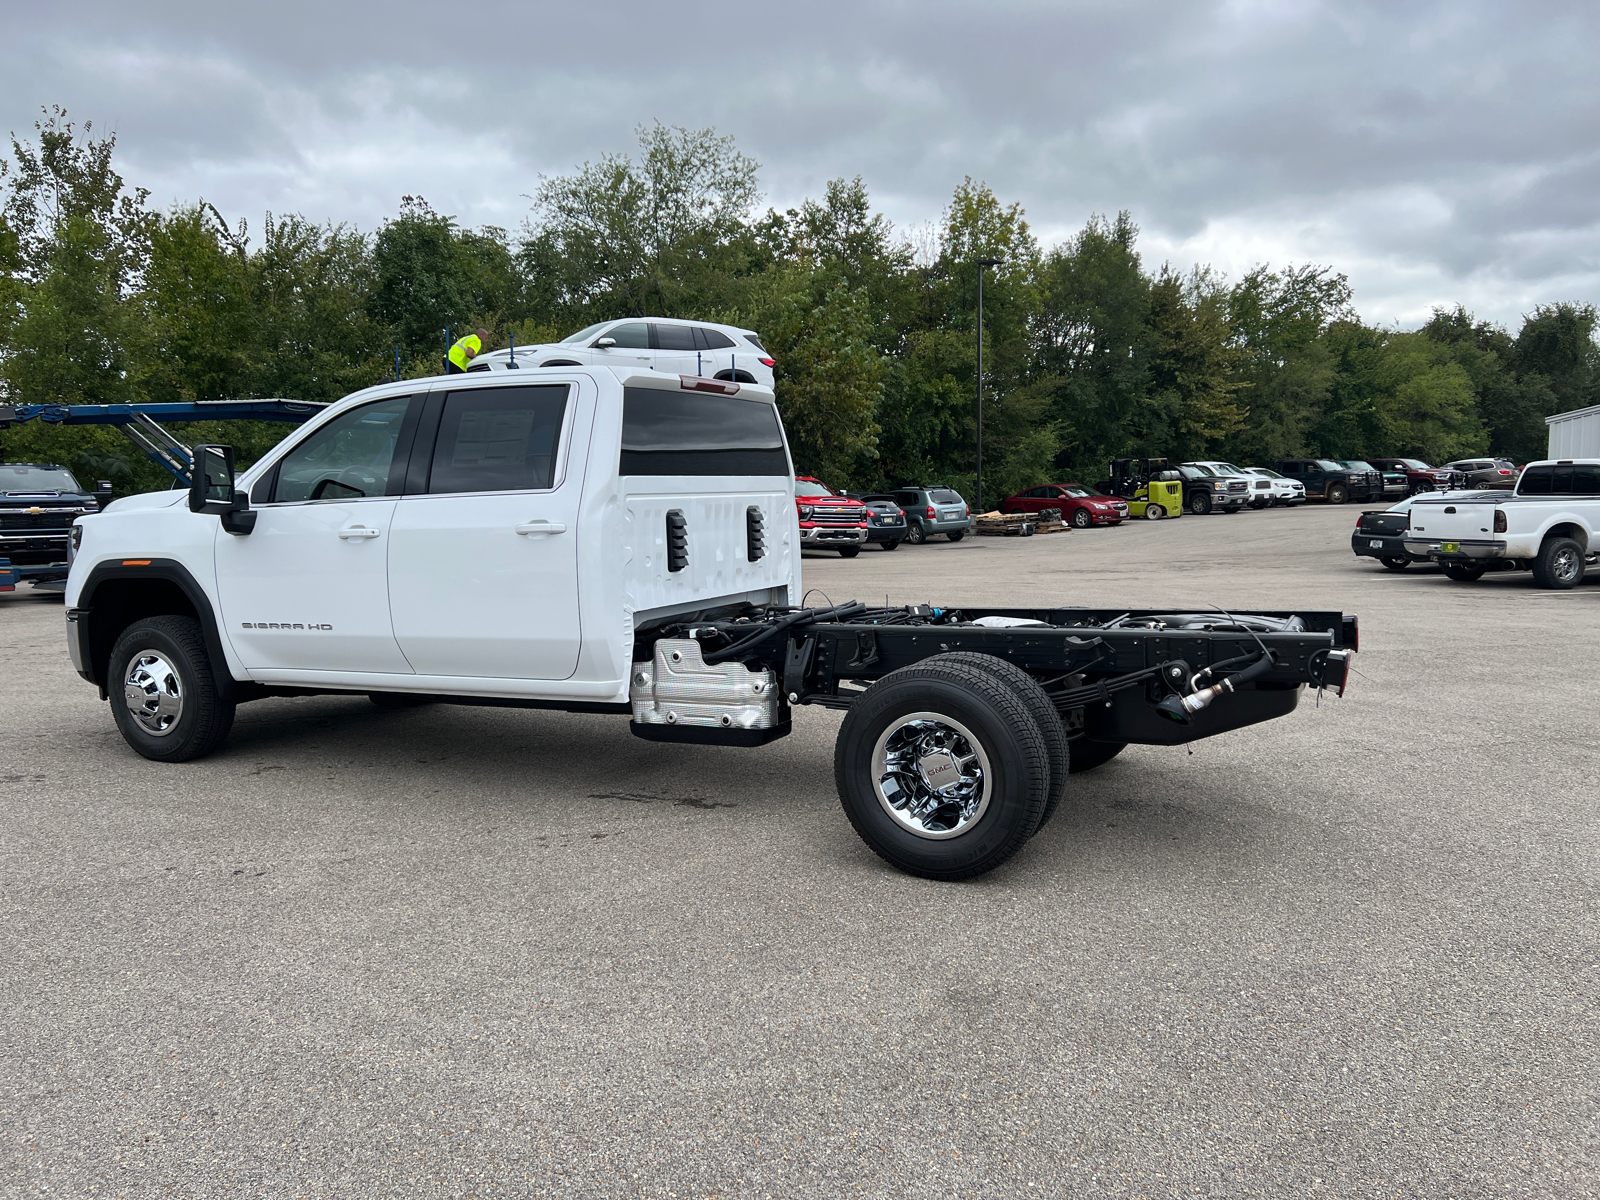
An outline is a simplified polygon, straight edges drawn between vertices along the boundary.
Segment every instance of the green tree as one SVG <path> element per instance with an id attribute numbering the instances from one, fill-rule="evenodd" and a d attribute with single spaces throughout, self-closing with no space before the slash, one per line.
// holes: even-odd
<path id="1" fill-rule="evenodd" d="M 1149 321 L 1151 336 L 1148 400 L 1149 426 L 1143 434 L 1146 444 L 1166 446 L 1159 453 L 1179 460 L 1211 457 L 1226 441 L 1244 428 L 1248 410 L 1237 399 L 1242 385 L 1234 373 L 1241 353 L 1234 341 L 1226 286 L 1208 270 L 1197 268 L 1187 276 L 1180 276 L 1165 263 L 1150 287 Z"/>

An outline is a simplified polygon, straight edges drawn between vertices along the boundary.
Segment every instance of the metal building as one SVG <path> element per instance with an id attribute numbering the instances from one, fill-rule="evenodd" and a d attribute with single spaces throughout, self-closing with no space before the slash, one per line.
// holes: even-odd
<path id="1" fill-rule="evenodd" d="M 1552 415 L 1545 418 L 1549 427 L 1548 458 L 1555 459 L 1590 458 L 1600 457 L 1600 404 L 1565 413 Z"/>

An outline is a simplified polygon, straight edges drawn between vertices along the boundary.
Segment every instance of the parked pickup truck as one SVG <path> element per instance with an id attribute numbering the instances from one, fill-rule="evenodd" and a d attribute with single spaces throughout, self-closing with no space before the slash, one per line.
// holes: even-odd
<path id="1" fill-rule="evenodd" d="M 87 492 L 67 468 L 49 463 L 0 463 L 0 591 L 14 591 L 18 583 L 26 579 L 35 586 L 59 591 L 69 572 L 69 533 L 77 516 L 94 512 L 111 497 L 110 483 L 102 481 L 94 493 Z"/>
<path id="2" fill-rule="evenodd" d="M 367 694 L 387 708 L 426 701 L 615 714 L 646 740 L 753 747 L 789 734 L 793 707 L 810 703 L 843 710 L 831 770 L 847 817 L 870 848 L 899 869 L 936 879 L 957 880 L 988 871 L 1016 853 L 1059 806 L 1074 773 L 1103 765 L 1130 743 L 1179 744 L 1290 713 L 1307 685 L 1342 692 L 1358 623 L 1339 612 L 862 604 L 859 600 L 805 609 L 793 468 L 771 389 L 636 368 L 577 367 L 494 372 L 382 384 L 330 406 L 236 478 L 228 447 L 196 446 L 191 490 L 130 496 L 75 522 L 78 550 L 68 582 L 67 643 L 75 669 L 101 692 L 126 743 L 149 760 L 182 763 L 221 748 L 238 704 L 278 695 Z"/>
<path id="3" fill-rule="evenodd" d="M 1410 529 L 1404 544 L 1408 553 L 1436 560 L 1449 578 L 1465 582 L 1478 580 L 1491 566 L 1531 569 L 1539 587 L 1569 589 L 1580 583 L 1596 550 L 1596 531 L 1600 529 L 1600 458 L 1536 462 L 1524 468 L 1514 491 L 1489 490 L 1415 497 L 1411 510 Z"/>
<path id="4" fill-rule="evenodd" d="M 1363 502 L 1382 498 L 1382 479 L 1376 472 L 1354 471 L 1337 462 L 1324 459 L 1293 459 L 1276 461 L 1271 465 L 1281 474 L 1302 483 L 1308 499 L 1320 499 L 1332 504 L 1341 504 L 1352 499 Z"/>

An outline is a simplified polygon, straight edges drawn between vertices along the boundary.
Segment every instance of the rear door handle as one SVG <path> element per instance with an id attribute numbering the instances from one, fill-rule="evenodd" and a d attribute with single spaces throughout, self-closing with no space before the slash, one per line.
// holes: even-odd
<path id="1" fill-rule="evenodd" d="M 520 535 L 545 534 L 555 534 L 564 533 L 567 528 L 566 524 L 546 521 L 533 521 L 515 526 L 515 532 Z"/>
<path id="2" fill-rule="evenodd" d="M 358 540 L 376 538 L 380 536 L 380 531 L 363 527 L 350 527 L 338 531 L 338 537 L 343 540 Z"/>

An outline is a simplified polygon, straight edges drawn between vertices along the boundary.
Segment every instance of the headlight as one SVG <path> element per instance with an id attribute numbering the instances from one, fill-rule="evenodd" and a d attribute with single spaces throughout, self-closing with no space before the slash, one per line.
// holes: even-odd
<path id="1" fill-rule="evenodd" d="M 809 505 L 798 505 L 798 511 L 800 518 L 807 519 L 811 517 L 813 512 L 813 507 Z"/>
<path id="2" fill-rule="evenodd" d="M 1212 483 L 1213 490 L 1221 491 L 1226 490 L 1226 483 L 1219 481 Z"/>
<path id="3" fill-rule="evenodd" d="M 70 536 L 70 542 L 72 550 L 76 552 L 81 545 L 83 529 L 80 524 L 74 523 L 71 529 Z"/>

